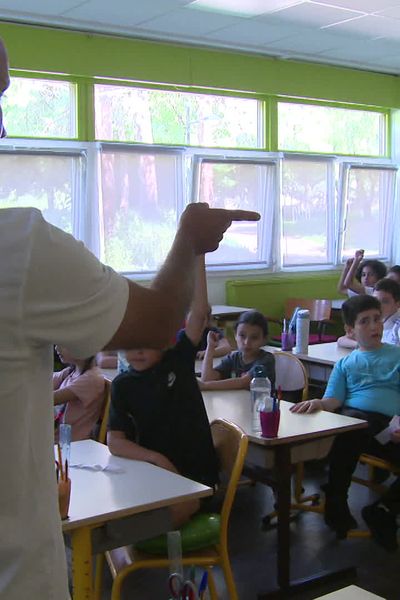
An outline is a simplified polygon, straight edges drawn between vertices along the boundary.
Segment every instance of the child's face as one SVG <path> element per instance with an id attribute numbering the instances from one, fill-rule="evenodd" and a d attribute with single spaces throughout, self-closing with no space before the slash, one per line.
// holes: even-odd
<path id="1" fill-rule="evenodd" d="M 373 287 L 377 281 L 378 279 L 376 274 L 374 270 L 369 266 L 365 266 L 362 270 L 361 275 L 361 284 L 365 287 Z"/>
<path id="2" fill-rule="evenodd" d="M 394 300 L 393 295 L 386 291 L 380 290 L 378 291 L 374 291 L 373 295 L 381 302 L 382 317 L 384 321 L 386 319 L 395 313 L 399 309 L 400 303 Z"/>
<path id="3" fill-rule="evenodd" d="M 140 372 L 149 369 L 155 365 L 161 360 L 163 352 L 161 350 L 149 349 L 137 349 L 135 350 L 129 350 L 125 352 L 126 358 L 129 363 L 135 370 Z"/>
<path id="4" fill-rule="evenodd" d="M 349 335 L 353 335 L 355 340 L 357 341 L 361 349 L 372 350 L 380 347 L 383 330 L 382 315 L 380 310 L 374 309 L 370 309 L 365 311 L 360 312 L 357 317 L 353 327 L 346 325 L 346 331 Z"/>
<path id="5" fill-rule="evenodd" d="M 251 325 L 244 323 L 238 325 L 235 335 L 235 339 L 237 344 L 238 350 L 242 352 L 243 356 L 248 359 L 255 358 L 258 354 L 260 347 L 265 344 L 265 338 L 262 329 L 257 325 Z"/>
<path id="6" fill-rule="evenodd" d="M 77 361 L 76 360 L 66 348 L 57 345 L 56 344 L 55 349 L 59 357 L 61 362 L 64 364 L 73 364 Z"/>

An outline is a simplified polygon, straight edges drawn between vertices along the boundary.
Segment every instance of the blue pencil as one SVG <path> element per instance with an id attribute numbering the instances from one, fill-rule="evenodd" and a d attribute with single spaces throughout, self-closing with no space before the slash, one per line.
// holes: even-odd
<path id="1" fill-rule="evenodd" d="M 199 599 L 202 600 L 204 596 L 204 594 L 207 588 L 208 580 L 208 572 L 204 570 L 199 587 Z"/>

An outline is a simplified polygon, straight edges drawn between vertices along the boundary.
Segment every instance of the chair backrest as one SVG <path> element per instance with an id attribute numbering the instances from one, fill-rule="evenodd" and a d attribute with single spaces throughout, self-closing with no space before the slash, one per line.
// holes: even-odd
<path id="1" fill-rule="evenodd" d="M 294 309 L 298 306 L 303 309 L 308 309 L 310 312 L 310 321 L 325 321 L 329 320 L 331 316 L 332 302 L 331 300 L 323 299 L 310 299 L 288 298 L 285 302 L 285 318 L 290 319 L 293 313 Z"/>
<path id="2" fill-rule="evenodd" d="M 304 400 L 308 398 L 308 378 L 307 373 L 303 364 L 297 356 L 287 352 L 274 352 L 275 364 L 275 373 L 276 377 L 275 384 L 276 388 L 280 387 L 284 393 L 285 391 L 289 392 L 303 389 L 302 398 Z"/>
<path id="3" fill-rule="evenodd" d="M 221 532 L 220 537 L 225 539 L 227 543 L 227 537 L 228 523 L 230 514 L 238 483 L 242 472 L 245 459 L 247 453 L 248 439 L 245 433 L 235 424 L 223 419 L 217 419 L 211 423 L 211 429 L 213 441 L 219 461 L 220 474 L 226 482 L 226 488 L 221 513 Z"/>
<path id="4" fill-rule="evenodd" d="M 107 427 L 110 407 L 111 397 L 111 380 L 105 377 L 104 378 L 105 382 L 104 393 L 104 397 L 102 409 L 99 421 L 100 425 L 97 437 L 97 441 L 104 444 L 106 443 Z"/>

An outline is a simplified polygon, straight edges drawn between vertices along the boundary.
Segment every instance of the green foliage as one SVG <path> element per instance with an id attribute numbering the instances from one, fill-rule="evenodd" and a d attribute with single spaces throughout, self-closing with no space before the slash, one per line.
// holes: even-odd
<path id="1" fill-rule="evenodd" d="M 105 242 L 105 251 L 104 262 L 117 270 L 137 272 L 154 271 L 164 260 L 171 246 L 176 230 L 176 223 L 174 215 L 167 216 L 161 222 L 144 221 L 135 211 L 131 210 L 126 213 L 118 215 L 116 219 L 113 234 L 108 236 Z"/>
<path id="2" fill-rule="evenodd" d="M 56 137 L 63 138 L 75 136 L 72 107 L 74 98 L 73 86 L 65 82 L 18 78 L 13 78 L 10 87 L 6 93 L 3 105 L 5 115 L 4 118 L 9 136 L 32 137 L 42 138 L 47 137 Z"/>

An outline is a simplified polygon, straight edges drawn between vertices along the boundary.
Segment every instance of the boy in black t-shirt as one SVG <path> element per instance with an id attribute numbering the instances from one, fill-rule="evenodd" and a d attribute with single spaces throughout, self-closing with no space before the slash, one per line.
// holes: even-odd
<path id="1" fill-rule="evenodd" d="M 198 267 L 194 299 L 185 330 L 181 332 L 175 346 L 165 351 L 147 349 L 126 351 L 126 355 L 132 370 L 117 377 L 113 382 L 107 443 L 112 453 L 123 457 L 146 461 L 211 486 L 215 485 L 218 479 L 217 461 L 212 441 L 210 428 L 201 393 L 195 375 L 194 365 L 197 349 L 206 321 L 208 308 L 204 256 L 198 257 Z M 170 507 L 174 526 L 181 526 L 199 507 L 198 499 Z"/>

